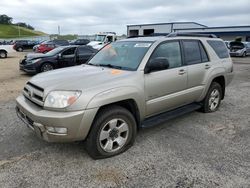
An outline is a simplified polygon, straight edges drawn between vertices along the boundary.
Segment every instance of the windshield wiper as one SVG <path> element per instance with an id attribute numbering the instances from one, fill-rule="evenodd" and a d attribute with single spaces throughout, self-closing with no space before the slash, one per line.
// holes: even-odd
<path id="1" fill-rule="evenodd" d="M 87 65 L 98 66 L 100 65 L 98 64 L 87 63 Z"/>
<path id="2" fill-rule="evenodd" d="M 118 69 L 123 69 L 123 67 L 115 65 L 109 64 L 98 64 L 96 65 L 106 67 Z"/>

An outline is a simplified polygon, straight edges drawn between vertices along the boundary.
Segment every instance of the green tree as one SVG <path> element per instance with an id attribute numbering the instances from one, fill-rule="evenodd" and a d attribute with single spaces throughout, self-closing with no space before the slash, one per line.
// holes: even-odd
<path id="1" fill-rule="evenodd" d="M 8 16 L 4 14 L 2 15 L 0 15 L 0 24 L 12 24 L 12 22 L 13 18 Z"/>
<path id="2" fill-rule="evenodd" d="M 35 30 L 33 29 L 35 28 L 30 25 L 23 22 L 19 22 L 15 24 L 15 25 L 27 28 L 33 30 Z"/>

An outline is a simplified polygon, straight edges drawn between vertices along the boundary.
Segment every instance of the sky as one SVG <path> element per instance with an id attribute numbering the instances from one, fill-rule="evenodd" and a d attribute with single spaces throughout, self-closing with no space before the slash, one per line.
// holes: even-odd
<path id="1" fill-rule="evenodd" d="M 197 22 L 209 26 L 227 26 L 250 25 L 250 0 L 163 0 L 0 0 L 0 14 L 6 14 L 13 18 L 13 22 L 24 22 L 33 26 L 37 30 L 50 34 L 58 33 L 58 25 L 61 29 L 61 34 L 94 34 L 98 32 L 111 31 L 118 33 L 119 35 L 126 34 L 126 26 L 130 24 L 163 23 L 167 22 L 190 21 Z"/>

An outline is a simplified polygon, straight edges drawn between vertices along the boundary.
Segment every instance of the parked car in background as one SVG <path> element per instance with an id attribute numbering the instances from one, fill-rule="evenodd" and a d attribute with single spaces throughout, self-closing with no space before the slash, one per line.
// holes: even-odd
<path id="1" fill-rule="evenodd" d="M 0 45 L 12 45 L 13 40 L 12 42 L 12 40 L 8 41 L 4 40 L 1 40 L 0 43 Z"/>
<path id="2" fill-rule="evenodd" d="M 243 42 L 245 46 L 246 50 L 246 56 L 250 55 L 250 42 Z"/>
<path id="3" fill-rule="evenodd" d="M 48 40 L 44 40 L 42 41 L 41 41 L 33 47 L 33 51 L 35 52 L 39 46 L 40 44 L 44 44 L 44 43 L 48 42 Z"/>
<path id="4" fill-rule="evenodd" d="M 13 47 L 16 51 L 21 52 L 24 50 L 28 49 L 32 49 L 34 45 L 35 46 L 37 44 L 36 41 L 24 40 L 19 40 L 14 42 L 14 46 Z"/>
<path id="5" fill-rule="evenodd" d="M 70 45 L 85 45 L 89 43 L 91 41 L 87 39 L 77 39 L 72 41 L 71 40 Z"/>
<path id="6" fill-rule="evenodd" d="M 241 57 L 246 57 L 244 56 L 250 55 L 250 48 L 248 44 L 246 43 L 236 41 L 232 41 L 232 43 L 231 41 L 229 45 L 230 47 L 230 56 Z"/>
<path id="7" fill-rule="evenodd" d="M 79 46 L 74 45 L 70 46 L 64 46 L 58 47 L 45 54 L 39 53 L 32 53 L 27 55 L 24 59 L 20 61 L 20 70 L 22 70 L 28 73 L 36 74 L 36 73 L 49 71 L 54 69 L 73 66 L 75 65 L 79 65 L 87 62 L 97 51 L 91 47 L 87 46 Z"/>
<path id="8" fill-rule="evenodd" d="M 101 32 L 95 35 L 95 39 L 92 41 L 88 43 L 88 45 L 93 47 L 94 48 L 99 50 L 100 49 L 107 44 L 113 42 L 117 40 L 117 36 L 115 32 Z"/>
<path id="9" fill-rule="evenodd" d="M 66 40 L 56 40 L 58 39 L 55 40 L 47 41 L 41 44 L 36 48 L 36 52 L 41 53 L 46 53 L 52 50 L 57 47 L 61 46 L 65 46 L 69 45 L 69 42 Z"/>
<path id="10" fill-rule="evenodd" d="M 225 96 L 225 87 L 231 82 L 233 75 L 233 65 L 227 49 L 222 40 L 209 35 L 186 36 L 174 34 L 167 37 L 147 37 L 126 39 L 111 43 L 104 47 L 85 65 L 40 74 L 31 78 L 24 87 L 23 94 L 16 99 L 18 116 L 41 138 L 50 142 L 65 142 L 81 140 L 85 140 L 86 150 L 94 159 L 107 158 L 122 153 L 132 146 L 139 128 L 161 124 L 170 119 L 198 109 L 206 113 L 218 111 L 221 102 Z"/>
<path id="11" fill-rule="evenodd" d="M 0 58 L 7 58 L 8 54 L 10 53 L 17 52 L 13 49 L 13 45 L 0 45 Z"/>

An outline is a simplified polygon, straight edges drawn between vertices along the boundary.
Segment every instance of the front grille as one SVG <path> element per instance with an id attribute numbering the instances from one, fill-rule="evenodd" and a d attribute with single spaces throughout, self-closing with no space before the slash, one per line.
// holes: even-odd
<path id="1" fill-rule="evenodd" d="M 28 82 L 25 86 L 23 90 L 23 95 L 29 100 L 35 104 L 37 104 L 39 106 L 43 106 L 44 102 L 44 89 L 30 82 Z"/>

